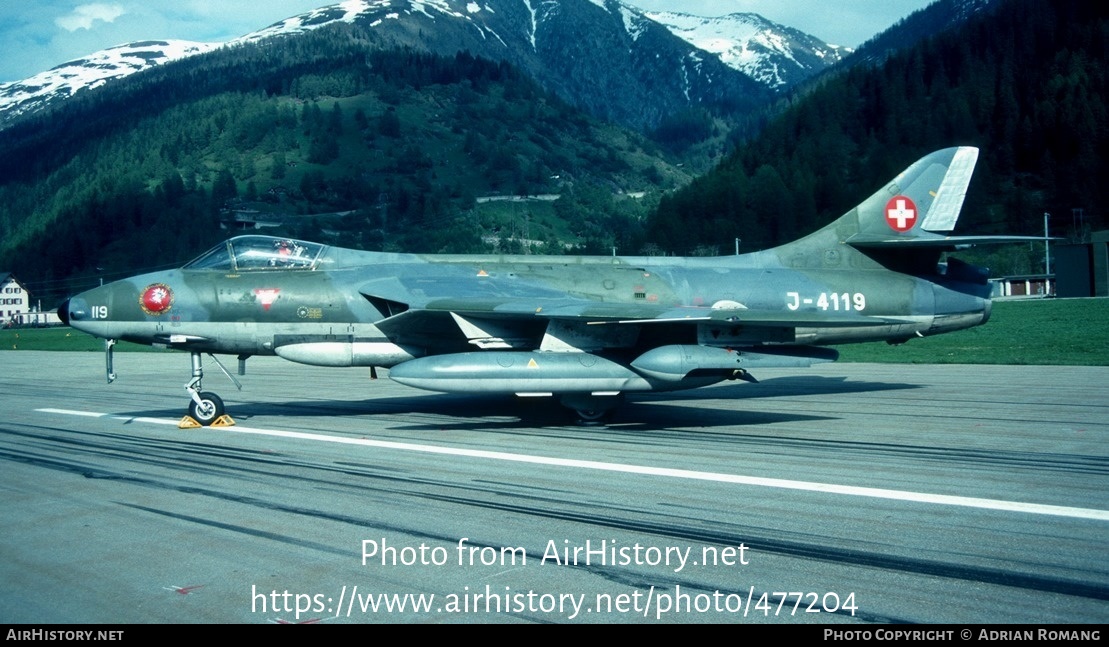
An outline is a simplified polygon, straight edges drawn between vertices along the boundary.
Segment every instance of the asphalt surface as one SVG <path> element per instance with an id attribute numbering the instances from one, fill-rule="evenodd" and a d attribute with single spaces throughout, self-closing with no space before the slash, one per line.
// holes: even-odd
<path id="1" fill-rule="evenodd" d="M 186 354 L 116 354 L 117 383 L 105 384 L 103 356 L 94 353 L 0 352 L 4 415 L 0 423 L 0 623 L 465 622 L 1106 623 L 1109 612 L 1109 367 L 1045 367 L 834 364 L 807 370 L 758 371 L 759 384 L 731 383 L 692 392 L 633 396 L 607 427 L 574 426 L 557 406 L 511 399 L 430 394 L 369 377 L 368 369 L 320 369 L 253 357 L 239 393 L 206 358 L 205 388 L 224 397 L 235 427 L 179 430 L 190 364 Z"/>

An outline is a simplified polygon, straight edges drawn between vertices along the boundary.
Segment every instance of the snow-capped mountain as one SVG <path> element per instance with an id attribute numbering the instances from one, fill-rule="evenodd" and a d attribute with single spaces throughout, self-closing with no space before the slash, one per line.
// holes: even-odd
<path id="1" fill-rule="evenodd" d="M 737 13 L 719 17 L 707 18 L 682 13 L 662 12 L 646 12 L 647 17 L 667 27 L 673 33 L 699 49 L 717 55 L 722 62 L 772 89 L 784 89 L 806 79 L 840 60 L 853 50 L 826 43 L 798 30 L 776 24 L 754 13 Z"/>
<path id="2" fill-rule="evenodd" d="M 75 94 L 148 68 L 229 45 L 254 43 L 306 33 L 336 23 L 354 23 L 381 46 L 405 46 L 447 56 L 462 51 L 512 63 L 535 77 L 542 85 L 595 114 L 642 127 L 652 125 L 681 107 L 719 102 L 757 102 L 765 92 L 781 90 L 839 60 L 839 50 L 799 32 L 772 23 L 750 13 L 718 18 L 702 18 L 680 14 L 646 13 L 616 0 L 415 0 L 348 0 L 295 16 L 225 44 L 176 41 L 149 41 L 118 46 L 63 65 L 20 82 L 0 84 L 0 124 Z M 627 107 L 609 105 L 623 92 Z"/>
<path id="3" fill-rule="evenodd" d="M 222 43 L 203 43 L 175 40 L 151 40 L 116 46 L 58 66 L 22 81 L 0 84 L 0 123 L 21 114 L 32 112 L 55 102 L 69 97 L 79 91 L 100 87 L 112 80 L 122 78 L 153 66 L 207 52 L 222 46 Z"/>
<path id="4" fill-rule="evenodd" d="M 828 44 L 810 35 L 773 22 L 753 13 L 738 13 L 712 18 L 673 12 L 655 12 L 643 11 L 621 2 L 616 2 L 629 34 L 635 37 L 642 31 L 641 20 L 646 18 L 661 25 L 696 48 L 717 56 L 728 66 L 773 89 L 781 89 L 804 79 L 839 61 L 850 49 Z M 349 0 L 340 4 L 321 8 L 286 20 L 241 38 L 236 42 L 251 42 L 274 36 L 301 32 L 334 22 L 352 22 L 362 15 L 382 6 L 391 5 L 388 0 L 369 1 Z M 487 1 L 484 5 L 468 0 L 464 3 L 453 3 L 446 0 L 418 0 L 411 3 L 414 10 L 430 15 L 429 9 L 460 18 L 494 10 Z M 541 7 L 533 6 L 530 0 L 522 0 L 535 19 Z M 589 0 L 603 9 L 610 10 L 610 3 L 606 0 Z M 388 13 L 377 20 L 398 20 L 401 13 Z M 534 24 L 529 38 L 534 47 Z"/>

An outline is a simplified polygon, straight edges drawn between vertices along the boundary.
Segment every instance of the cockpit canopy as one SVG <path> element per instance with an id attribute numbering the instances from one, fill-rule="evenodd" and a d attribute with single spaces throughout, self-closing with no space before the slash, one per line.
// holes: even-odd
<path id="1" fill-rule="evenodd" d="M 242 271 L 283 270 L 299 270 L 310 271 L 315 269 L 326 246 L 320 244 L 286 238 L 263 236 L 240 236 L 219 244 L 184 266 L 185 270 L 213 270 L 237 272 Z"/>

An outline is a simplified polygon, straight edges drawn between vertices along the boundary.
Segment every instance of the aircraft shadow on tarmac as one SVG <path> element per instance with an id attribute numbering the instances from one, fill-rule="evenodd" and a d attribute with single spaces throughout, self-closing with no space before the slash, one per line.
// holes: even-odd
<path id="1" fill-rule="evenodd" d="M 498 396 L 415 393 L 411 396 L 376 398 L 356 401 L 328 400 L 263 401 L 241 403 L 229 402 L 228 412 L 239 423 L 268 418 L 412 416 L 394 429 L 417 431 L 488 430 L 574 426 L 574 415 L 552 399 L 531 399 Z M 795 406 L 790 412 L 776 411 L 773 406 L 757 406 L 759 400 L 810 395 L 839 395 L 849 397 L 855 394 L 921 388 L 913 384 L 865 382 L 838 377 L 810 376 L 792 376 L 770 379 L 754 384 L 734 384 L 693 391 L 641 394 L 634 395 L 615 411 L 606 426 L 642 430 L 693 427 L 751 426 L 785 422 L 828 420 L 832 416 L 798 413 Z M 131 411 L 126 414 L 137 417 L 177 417 L 181 410 L 162 410 Z M 710 401 L 750 401 L 754 406 L 720 408 Z"/>

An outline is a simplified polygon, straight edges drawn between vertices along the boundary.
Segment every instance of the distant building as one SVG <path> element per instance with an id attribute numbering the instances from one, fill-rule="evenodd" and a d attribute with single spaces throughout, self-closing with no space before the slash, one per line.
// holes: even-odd
<path id="1" fill-rule="evenodd" d="M 21 325 L 44 325 L 61 323 L 55 311 L 44 312 L 37 306 L 32 306 L 30 293 L 26 289 L 12 273 L 0 272 L 0 325 L 6 326 Z"/>
<path id="2" fill-rule="evenodd" d="M 1072 297 L 1109 296 L 1109 231 L 1099 231 L 1092 234 L 1088 243 L 1058 245 L 1055 247 L 1057 274 L 1059 282 L 1059 297 Z"/>
<path id="3" fill-rule="evenodd" d="M 17 324 L 24 313 L 29 312 L 29 293 L 12 273 L 0 273 L 0 320 L 5 326 Z"/>
<path id="4" fill-rule="evenodd" d="M 1055 277 L 1051 275 L 1037 274 L 1039 275 L 1024 275 L 1004 277 L 990 280 L 992 284 L 992 296 L 996 298 L 1012 297 L 1016 298 L 1025 297 L 1044 297 L 1055 296 Z"/>

